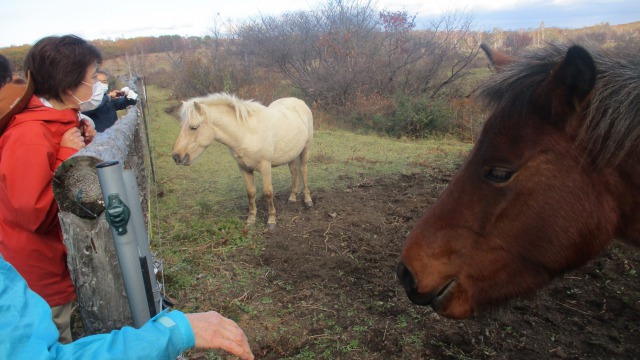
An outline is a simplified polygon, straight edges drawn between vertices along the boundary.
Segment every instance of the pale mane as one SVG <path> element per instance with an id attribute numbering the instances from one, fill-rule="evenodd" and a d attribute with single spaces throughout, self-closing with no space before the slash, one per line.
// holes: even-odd
<path id="1" fill-rule="evenodd" d="M 180 112 L 180 117 L 182 120 L 189 119 L 191 125 L 198 125 L 205 120 L 196 110 L 194 103 L 196 102 L 200 105 L 207 111 L 213 106 L 220 105 L 225 105 L 234 109 L 236 114 L 236 119 L 241 122 L 246 124 L 253 113 L 264 110 L 265 106 L 258 102 L 253 100 L 246 100 L 240 99 L 234 95 L 222 92 L 223 93 L 214 93 L 206 96 L 193 98 L 183 102 Z"/>

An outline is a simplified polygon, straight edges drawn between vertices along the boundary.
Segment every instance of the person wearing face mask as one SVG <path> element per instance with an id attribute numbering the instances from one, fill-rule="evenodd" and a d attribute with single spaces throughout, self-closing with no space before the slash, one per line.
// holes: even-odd
<path id="1" fill-rule="evenodd" d="M 117 110 L 121 110 L 125 109 L 130 105 L 135 105 L 137 102 L 137 94 L 127 88 L 126 94 L 122 91 L 113 91 L 108 94 L 108 77 L 106 71 L 98 70 L 96 75 L 98 84 L 100 89 L 99 93 L 94 93 L 91 102 L 97 105 L 95 109 L 83 112 L 82 114 L 87 116 L 93 120 L 95 124 L 96 131 L 103 132 L 108 128 L 115 124 L 118 118 L 117 114 Z"/>
<path id="2" fill-rule="evenodd" d="M 94 93 L 100 89 L 95 80 L 95 73 L 102 61 L 102 56 L 97 48 L 79 37 L 69 35 L 46 37 L 37 42 L 29 51 L 24 61 L 25 75 L 33 87 L 33 94 L 23 109 L 9 118 L 6 128 L 0 137 L 0 253 L 5 260 L 12 264 L 26 281 L 31 289 L 44 298 L 51 308 L 53 320 L 60 332 L 60 342 L 71 342 L 70 317 L 75 294 L 66 260 L 67 255 L 58 218 L 58 209 L 52 191 L 53 173 L 60 164 L 92 140 L 96 133 L 94 127 L 86 120 L 79 121 L 80 111 L 96 107 L 90 101 Z"/>

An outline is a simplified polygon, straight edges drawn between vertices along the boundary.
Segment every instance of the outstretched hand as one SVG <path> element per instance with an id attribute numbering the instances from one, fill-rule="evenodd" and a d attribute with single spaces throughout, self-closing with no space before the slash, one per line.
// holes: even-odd
<path id="1" fill-rule="evenodd" d="M 246 336 L 241 328 L 233 321 L 225 317 L 214 311 L 202 313 L 185 314 L 190 323 L 195 336 L 195 348 L 222 349 L 243 359 L 252 360 L 254 357 L 249 346 Z"/>

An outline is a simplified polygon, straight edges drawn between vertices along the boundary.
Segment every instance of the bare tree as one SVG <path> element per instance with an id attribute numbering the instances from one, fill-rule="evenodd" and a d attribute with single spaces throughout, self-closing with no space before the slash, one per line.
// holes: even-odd
<path id="1" fill-rule="evenodd" d="M 257 65 L 279 72 L 311 99 L 321 101 L 326 105 L 341 106 L 348 103 L 359 93 L 374 93 L 389 97 L 398 92 L 413 95 L 437 96 L 443 89 L 459 80 L 466 74 L 465 70 L 477 53 L 477 45 L 470 29 L 471 18 L 463 14 L 452 14 L 445 16 L 425 30 L 415 30 L 415 16 L 410 16 L 405 12 L 377 12 L 370 1 L 346 0 L 331 0 L 315 10 L 286 13 L 278 17 L 262 16 L 252 19 L 238 28 L 236 34 L 240 56 L 254 58 Z"/>
<path id="2" fill-rule="evenodd" d="M 245 67 L 234 58 L 233 47 L 234 40 L 223 33 L 222 24 L 216 16 L 212 29 L 210 28 L 211 35 L 205 37 L 195 46 L 177 46 L 178 51 L 168 51 L 167 54 L 173 70 L 173 88 L 175 96 L 183 99 L 218 92 L 235 92 L 243 84 L 250 80 L 251 67 Z"/>
<path id="3" fill-rule="evenodd" d="M 524 50 L 533 44 L 533 36 L 528 32 L 520 31 L 515 32 L 509 32 L 506 37 L 504 46 L 505 46 L 510 54 L 516 55 L 520 54 Z"/>
<path id="4" fill-rule="evenodd" d="M 258 65 L 280 72 L 310 98 L 323 101 L 327 103 L 343 104 L 346 98 L 352 93 L 364 76 L 364 70 L 370 66 L 366 60 L 371 58 L 367 45 L 375 35 L 377 24 L 369 2 L 333 0 L 314 11 L 306 12 L 289 12 L 277 17 L 263 16 L 251 20 L 243 26 L 239 27 L 236 36 L 239 40 L 239 50 L 243 56 L 251 56 L 255 58 Z"/>

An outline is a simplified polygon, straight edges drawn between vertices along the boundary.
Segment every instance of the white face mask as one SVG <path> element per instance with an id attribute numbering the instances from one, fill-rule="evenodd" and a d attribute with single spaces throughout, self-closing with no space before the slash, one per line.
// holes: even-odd
<path id="1" fill-rule="evenodd" d="M 107 84 L 103 84 L 105 83 L 98 82 L 101 86 L 103 94 L 108 92 L 109 85 Z"/>
<path id="2" fill-rule="evenodd" d="M 84 112 L 92 110 L 96 108 L 101 104 L 104 94 L 102 87 L 100 82 L 97 82 L 91 85 L 83 81 L 82 84 L 93 87 L 92 88 L 93 93 L 91 98 L 85 101 L 80 100 L 76 96 L 72 94 L 72 95 L 79 103 L 80 108 L 81 112 Z"/>

